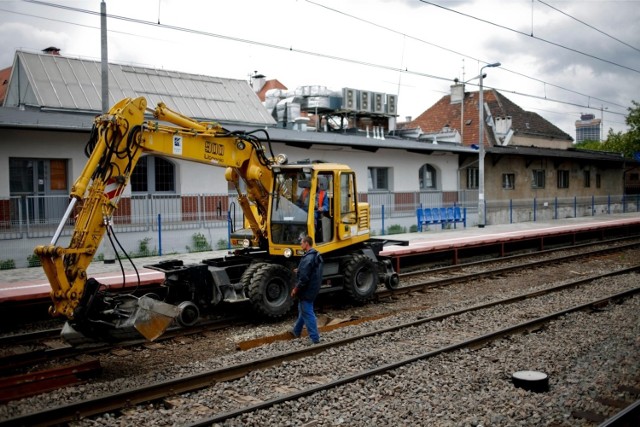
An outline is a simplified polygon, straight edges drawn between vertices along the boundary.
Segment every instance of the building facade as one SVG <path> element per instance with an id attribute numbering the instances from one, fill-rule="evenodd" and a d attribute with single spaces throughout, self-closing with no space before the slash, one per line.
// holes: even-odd
<path id="1" fill-rule="evenodd" d="M 575 121 L 576 135 L 576 144 L 584 141 L 601 141 L 602 139 L 601 119 L 596 119 L 594 114 L 582 114 L 580 120 Z"/>
<path id="2" fill-rule="evenodd" d="M 360 198 L 371 202 L 376 234 L 383 232 L 389 221 L 415 225 L 415 207 L 467 206 L 468 225 L 475 225 L 478 183 L 478 94 L 461 91 L 458 97 L 444 97 L 413 121 L 392 129 L 382 121 L 387 115 L 379 114 L 377 138 L 365 128 L 337 130 L 317 128 L 295 130 L 279 127 L 248 82 L 116 64 L 110 64 L 110 105 L 126 97 L 146 97 L 150 108 L 160 101 L 180 113 L 201 120 L 216 120 L 230 131 L 267 130 L 273 153 L 285 153 L 291 161 L 308 160 L 348 164 L 357 174 Z M 25 254 L 30 254 L 34 245 L 47 242 L 67 206 L 70 189 L 86 162 L 85 150 L 95 116 L 101 111 L 99 63 L 56 55 L 17 51 L 0 116 L 0 260 L 3 246 L 10 255 L 16 240 L 27 240 Z M 499 207 L 507 200 L 617 194 L 623 193 L 623 159 L 616 155 L 571 151 L 572 139 L 537 114 L 526 112 L 497 91 L 485 91 L 485 185 L 489 209 L 487 225 L 500 221 Z M 241 221 L 241 213 L 235 204 L 222 168 L 148 155 L 139 163 L 123 196 L 126 214 L 117 225 L 138 240 L 155 231 L 158 212 L 165 214 L 163 225 L 176 233 L 164 235 L 176 243 L 163 245 L 166 251 L 183 251 L 193 230 L 219 229 L 211 240 L 226 235 L 227 212 L 232 212 L 235 221 Z M 355 120 L 362 128 L 368 121 Z"/>

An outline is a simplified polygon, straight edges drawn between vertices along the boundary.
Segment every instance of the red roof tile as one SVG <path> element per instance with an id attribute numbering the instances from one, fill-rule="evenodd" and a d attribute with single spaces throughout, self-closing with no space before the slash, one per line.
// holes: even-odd
<path id="1" fill-rule="evenodd" d="M 424 133 L 439 133 L 447 124 L 452 129 L 458 130 L 463 136 L 463 145 L 469 146 L 473 144 L 478 144 L 479 120 L 478 100 L 479 92 L 474 92 L 465 92 L 463 113 L 461 103 L 451 104 L 449 95 L 443 96 L 440 100 L 409 123 L 404 124 L 404 128 L 414 128 L 419 126 Z M 547 139 L 572 140 L 570 136 L 537 114 L 526 111 L 495 90 L 485 90 L 483 100 L 488 106 L 493 118 L 511 116 L 512 120 L 512 128 L 516 134 L 524 134 L 542 137 Z M 492 136 L 485 125 L 486 136 L 493 142 Z M 490 143 L 485 138 L 485 144 Z M 461 126 L 461 117 L 464 122 Z"/>
<path id="2" fill-rule="evenodd" d="M 4 69 L 0 70 L 0 105 L 2 105 L 4 101 L 8 87 L 8 81 L 11 73 L 12 67 L 9 67 Z"/>
<path id="3" fill-rule="evenodd" d="M 264 85 L 257 94 L 261 102 L 265 102 L 265 95 L 268 90 L 273 89 L 282 89 L 287 90 L 287 87 L 285 86 L 276 79 L 274 79 L 266 81 Z"/>

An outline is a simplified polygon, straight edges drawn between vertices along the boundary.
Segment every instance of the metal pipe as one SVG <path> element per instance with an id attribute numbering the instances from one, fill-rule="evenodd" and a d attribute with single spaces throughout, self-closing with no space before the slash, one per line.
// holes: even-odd
<path id="1" fill-rule="evenodd" d="M 74 197 L 69 204 L 57 229 L 52 239 L 51 245 L 56 245 L 59 238 L 66 222 L 70 216 L 72 211 L 76 204 L 78 199 Z"/>

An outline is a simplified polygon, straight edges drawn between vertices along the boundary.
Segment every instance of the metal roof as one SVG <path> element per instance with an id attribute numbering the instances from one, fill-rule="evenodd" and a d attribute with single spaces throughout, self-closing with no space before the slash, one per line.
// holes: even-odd
<path id="1" fill-rule="evenodd" d="M 124 98 L 144 96 L 151 107 L 162 101 L 183 114 L 194 118 L 255 125 L 272 125 L 276 122 L 261 103 L 258 97 L 246 81 L 135 66 L 109 63 L 109 106 Z M 7 108 L 23 105 L 39 107 L 43 109 L 83 112 L 101 112 L 101 62 L 48 54 L 40 54 L 17 51 L 4 104 Z"/>
<path id="2" fill-rule="evenodd" d="M 463 153 L 475 155 L 477 151 L 470 147 L 465 147 L 458 144 L 433 144 L 428 142 L 398 138 L 375 139 L 362 136 L 339 132 L 306 132 L 266 126 L 226 123 L 220 122 L 227 130 L 250 132 L 263 128 L 267 133 L 271 141 L 302 148 L 311 148 L 312 144 L 337 147 L 347 147 L 368 152 L 376 152 L 380 149 L 396 149 L 425 154 L 440 153 Z M 2 107 L 0 111 L 0 128 L 16 128 L 55 131 L 90 132 L 96 113 L 89 114 L 80 112 L 45 111 L 35 108 Z M 257 133 L 256 137 L 265 138 L 264 133 Z"/>
<path id="3" fill-rule="evenodd" d="M 570 158 L 575 160 L 598 161 L 613 162 L 618 163 L 633 162 L 633 160 L 626 158 L 619 153 L 574 149 L 574 148 L 566 150 L 558 149 L 533 147 L 515 146 L 494 146 L 486 148 L 486 152 L 495 155 L 512 155 L 532 157 L 551 158 Z"/>

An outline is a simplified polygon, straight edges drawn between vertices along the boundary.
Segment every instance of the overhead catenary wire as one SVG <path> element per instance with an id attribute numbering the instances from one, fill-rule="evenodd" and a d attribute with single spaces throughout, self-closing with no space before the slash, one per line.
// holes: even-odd
<path id="1" fill-rule="evenodd" d="M 545 2 L 541 0 L 538 0 L 538 2 L 566 16 L 600 33 L 605 36 L 610 38 L 640 53 L 640 49 L 637 48 L 599 29 L 594 26 L 583 21 Z"/>
<path id="2" fill-rule="evenodd" d="M 581 55 L 625 69 L 635 72 L 640 74 L 640 70 L 628 66 L 587 53 L 574 48 L 569 47 L 556 42 L 538 37 L 532 34 L 528 34 L 522 31 L 518 30 L 481 18 L 458 11 L 426 0 L 419 0 L 420 2 L 460 15 L 471 19 L 476 20 L 495 27 L 541 41 L 541 42 L 549 44 Z"/>
<path id="3" fill-rule="evenodd" d="M 211 37 L 274 49 L 339 61 L 396 72 L 450 82 L 450 77 L 439 76 L 410 69 L 376 63 L 331 55 L 295 48 L 291 46 L 284 46 L 236 37 L 223 35 L 195 29 L 157 23 L 150 21 L 116 15 L 108 14 L 108 18 L 144 25 Z M 81 13 L 99 15 L 99 12 L 37 0 L 22 0 L 26 2 Z M 551 102 L 581 107 L 587 109 L 596 108 L 591 106 L 572 102 L 509 91 L 524 96 L 546 100 Z M 620 108 L 627 108 L 626 106 L 558 86 L 546 82 L 542 83 L 567 91 Z M 454 53 L 462 55 L 461 53 L 415 38 L 415 39 Z M 616 112 L 609 109 L 608 114 L 626 115 L 626 113 Z M 517 72 L 511 71 L 516 74 L 542 82 L 542 81 Z M 485 62 L 467 55 L 463 55 L 477 61 Z M 430 5 L 430 2 L 419 0 Z M 391 29 L 387 30 L 403 34 Z M 314 4 L 314 2 L 307 0 L 307 2 Z M 380 25 L 381 28 L 388 28 Z M 47 17 L 42 19 L 51 19 Z"/>

